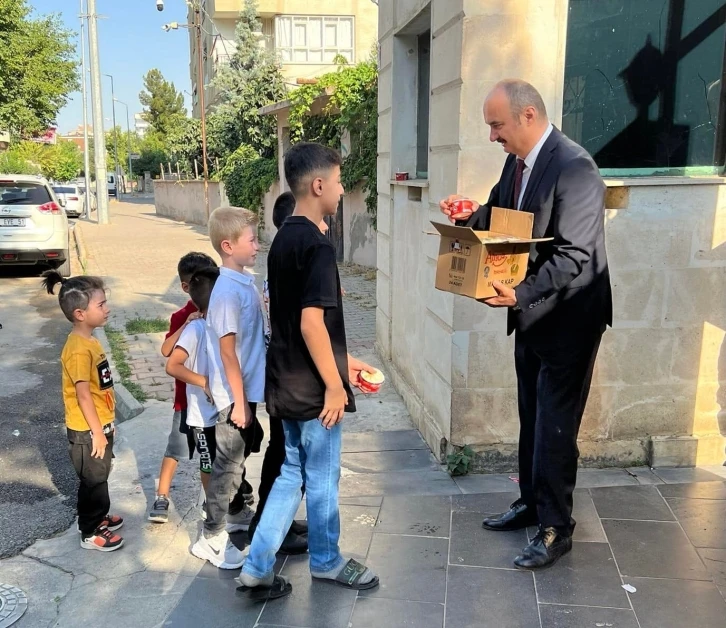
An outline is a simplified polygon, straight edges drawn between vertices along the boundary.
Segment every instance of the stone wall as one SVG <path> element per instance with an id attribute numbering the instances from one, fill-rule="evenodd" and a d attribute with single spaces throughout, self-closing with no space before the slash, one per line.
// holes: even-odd
<path id="1" fill-rule="evenodd" d="M 480 453 L 479 464 L 490 471 L 515 468 L 518 421 L 512 338 L 506 336 L 506 313 L 433 289 L 438 242 L 429 221 L 442 221 L 437 201 L 454 192 L 485 200 L 500 174 L 505 156 L 500 147 L 490 143 L 482 114 L 483 98 L 496 81 L 512 75 L 529 80 L 540 90 L 555 125 L 561 120 L 567 0 L 476 1 L 472 0 L 381 0 L 379 7 L 380 66 L 379 115 L 377 344 L 382 355 L 391 361 L 392 377 L 433 451 L 444 453 L 454 445 L 470 444 Z M 721 179 L 652 179 L 609 181 L 606 228 L 615 299 L 615 326 L 605 335 L 581 432 L 583 463 L 603 466 L 647 461 L 663 464 L 723 463 L 726 429 L 726 191 Z M 417 87 L 415 74 L 411 74 L 411 48 L 405 45 L 428 20 L 432 34 L 428 180 L 396 182 L 391 177 L 416 141 L 406 121 Z"/>

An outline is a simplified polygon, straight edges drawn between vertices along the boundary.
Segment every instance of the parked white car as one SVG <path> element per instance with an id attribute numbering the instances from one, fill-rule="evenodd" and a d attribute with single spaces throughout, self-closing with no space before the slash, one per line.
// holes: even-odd
<path id="1" fill-rule="evenodd" d="M 117 186 L 118 182 L 115 173 L 109 173 L 107 176 L 107 187 L 109 196 L 117 197 Z"/>
<path id="2" fill-rule="evenodd" d="M 62 206 L 63 202 L 58 200 L 48 182 L 44 178 L 28 175 L 0 174 L 0 266 L 11 265 L 39 265 L 58 269 L 62 276 L 70 276 L 70 254 L 68 220 Z"/>
<path id="3" fill-rule="evenodd" d="M 84 211 L 85 195 L 83 188 L 73 183 L 56 184 L 52 186 L 54 192 L 59 200 L 65 202 L 64 207 L 66 215 L 70 217 L 78 217 L 82 215 Z"/>

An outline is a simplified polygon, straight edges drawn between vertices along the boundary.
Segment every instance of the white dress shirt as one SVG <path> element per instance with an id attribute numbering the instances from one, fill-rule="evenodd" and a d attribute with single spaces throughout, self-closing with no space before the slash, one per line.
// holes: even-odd
<path id="1" fill-rule="evenodd" d="M 529 179 L 537 158 L 542 147 L 553 130 L 553 126 L 550 122 L 547 128 L 538 142 L 532 149 L 525 159 L 524 158 L 525 166 L 522 175 L 522 182 L 519 197 L 517 201 L 516 207 L 518 210 L 521 206 Z"/>

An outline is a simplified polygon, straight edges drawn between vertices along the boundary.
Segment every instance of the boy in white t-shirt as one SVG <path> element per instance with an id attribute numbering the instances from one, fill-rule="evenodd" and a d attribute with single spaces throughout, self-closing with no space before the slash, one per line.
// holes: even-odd
<path id="1" fill-rule="evenodd" d="M 215 427 L 218 413 L 213 402 L 209 388 L 210 369 L 216 368 L 214 361 L 209 359 L 206 338 L 206 324 L 204 319 L 206 315 L 212 290 L 219 276 L 219 269 L 214 266 L 198 270 L 189 280 L 189 296 L 202 315 L 202 318 L 190 321 L 182 332 L 167 362 L 166 370 L 168 374 L 187 384 L 186 392 L 187 404 L 187 424 L 193 435 L 196 448 L 200 458 L 201 482 L 206 494 L 216 450 Z"/>

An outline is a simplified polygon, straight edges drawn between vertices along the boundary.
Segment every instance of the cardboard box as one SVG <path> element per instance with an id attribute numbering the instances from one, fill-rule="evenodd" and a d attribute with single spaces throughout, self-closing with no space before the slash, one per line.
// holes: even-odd
<path id="1" fill-rule="evenodd" d="M 493 280 L 514 288 L 525 278 L 532 243 L 547 241 L 553 238 L 532 239 L 534 217 L 533 213 L 492 207 L 490 231 L 475 231 L 468 227 L 458 227 L 450 224 L 432 223 L 441 236 L 435 284 L 436 289 L 478 299 L 483 299 L 496 296 L 496 291 L 492 286 Z"/>

